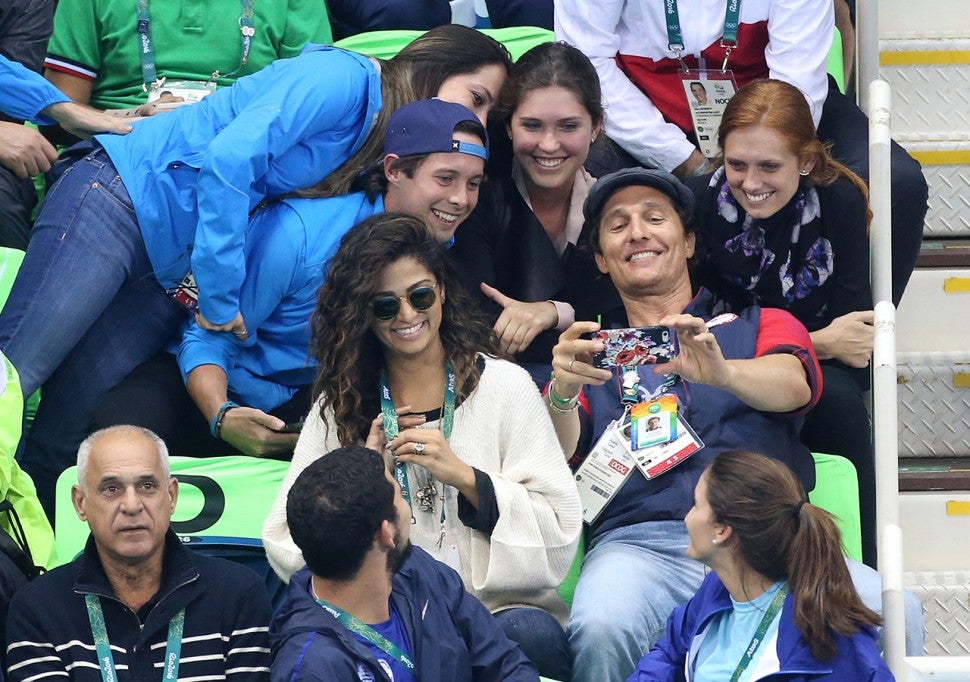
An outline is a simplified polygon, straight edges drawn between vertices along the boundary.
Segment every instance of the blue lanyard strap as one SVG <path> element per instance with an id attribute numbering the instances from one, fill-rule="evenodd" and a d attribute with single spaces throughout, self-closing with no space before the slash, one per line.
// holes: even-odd
<path id="1" fill-rule="evenodd" d="M 107 634 L 104 617 L 99 596 L 88 593 L 85 598 L 89 621 L 97 652 L 99 665 L 103 682 L 117 682 L 117 673 Z M 164 681 L 178 681 L 178 675 L 184 627 L 185 608 L 183 608 L 172 618 L 169 624 L 162 677 Z"/>
<path id="2" fill-rule="evenodd" d="M 394 439 L 400 433 L 396 410 L 391 395 L 386 370 L 382 369 L 381 376 L 380 393 L 381 407 L 385 437 L 388 442 Z M 442 407 L 441 420 L 441 429 L 446 440 L 450 438 L 453 427 L 456 397 L 456 375 L 450 364 L 446 363 L 445 368 L 446 377 L 444 402 Z M 411 496 L 404 463 L 395 466 L 395 476 L 402 490 L 402 495 L 407 503 L 411 506 Z"/>
<path id="3" fill-rule="evenodd" d="M 143 89 L 147 90 L 158 82 L 158 78 L 151 32 L 150 0 L 136 0 L 137 18 L 137 25 L 136 29 L 139 37 L 139 52 L 141 64 L 143 81 Z M 226 78 L 233 76 L 247 63 L 255 33 L 254 22 L 254 0 L 240 0 L 241 8 L 238 23 L 240 32 L 241 50 L 241 58 L 238 68 L 227 74 L 220 74 L 217 69 L 211 76 L 212 81 L 219 77 Z"/>
<path id="4" fill-rule="evenodd" d="M 724 62 L 722 70 L 726 69 L 727 61 L 731 51 L 738 45 L 738 34 L 742 0 L 726 0 L 724 27 L 720 44 L 726 51 Z M 665 5 L 664 12 L 668 38 L 668 48 L 681 62 L 682 67 L 686 69 L 682 56 L 685 47 L 679 17 L 677 0 L 664 0 Z"/>
<path id="5" fill-rule="evenodd" d="M 737 682 L 750 663 L 761 644 L 768 629 L 781 608 L 788 593 L 788 586 L 782 586 L 771 602 L 762 619 L 752 639 L 731 678 L 731 682 Z"/>
<path id="6" fill-rule="evenodd" d="M 317 603 L 337 619 L 347 629 L 365 638 L 401 664 L 412 673 L 415 671 L 415 665 L 410 656 L 399 647 L 361 620 L 337 607 L 321 599 L 316 599 Z"/>

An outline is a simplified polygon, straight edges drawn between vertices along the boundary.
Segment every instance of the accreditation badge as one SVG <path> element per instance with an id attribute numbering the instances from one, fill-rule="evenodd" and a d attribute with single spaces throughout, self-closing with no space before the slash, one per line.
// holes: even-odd
<path id="1" fill-rule="evenodd" d="M 704 156 L 709 159 L 715 158 L 719 151 L 717 140 L 717 133 L 724 110 L 737 89 L 732 71 L 726 70 L 691 69 L 679 71 L 686 98 L 691 114 L 699 149 Z"/>
<path id="2" fill-rule="evenodd" d="M 638 450 L 634 454 L 634 460 L 641 473 L 649 480 L 660 476 L 681 463 L 703 448 L 704 444 L 687 422 L 680 416 L 674 416 L 675 426 L 674 431 L 677 435 L 675 439 L 654 446 Z"/>
<path id="3" fill-rule="evenodd" d="M 605 507 L 616 494 L 636 466 L 630 447 L 629 435 L 630 421 L 628 416 L 625 412 L 623 417 L 610 423 L 574 475 L 579 492 L 582 507 L 583 519 L 586 523 L 593 523 Z"/>
<path id="4" fill-rule="evenodd" d="M 207 81 L 166 80 L 159 84 L 152 85 L 149 91 L 148 102 L 152 103 L 163 95 L 168 94 L 175 97 L 180 97 L 185 101 L 171 104 L 178 106 L 196 103 L 216 90 L 216 82 Z"/>

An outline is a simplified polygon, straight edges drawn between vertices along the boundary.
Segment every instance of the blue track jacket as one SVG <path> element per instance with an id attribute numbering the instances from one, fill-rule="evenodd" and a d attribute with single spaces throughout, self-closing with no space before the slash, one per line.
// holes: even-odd
<path id="1" fill-rule="evenodd" d="M 479 601 L 465 591 L 460 576 L 452 569 L 438 562 L 418 547 L 414 547 L 411 555 L 393 579 L 392 599 L 407 627 L 416 666 L 416 678 L 422 682 L 537 682 L 538 674 L 518 646 L 507 639 L 498 623 Z M 371 652 L 314 600 L 310 592 L 311 573 L 304 569 L 293 575 L 284 603 L 276 613 L 270 628 L 273 658 L 272 679 L 281 682 L 296 682 L 300 680 L 324 680 L 328 682 L 389 681 L 388 677 Z"/>

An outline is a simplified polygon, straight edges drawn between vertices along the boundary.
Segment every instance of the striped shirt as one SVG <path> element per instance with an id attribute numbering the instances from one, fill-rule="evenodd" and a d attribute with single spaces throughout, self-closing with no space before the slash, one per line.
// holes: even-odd
<path id="1" fill-rule="evenodd" d="M 83 595 L 99 594 L 119 682 L 161 679 L 169 621 L 180 609 L 186 608 L 178 678 L 183 682 L 268 680 L 270 660 L 267 627 L 271 613 L 268 597 L 260 578 L 249 569 L 224 560 L 204 556 L 185 549 L 171 530 L 166 541 L 162 585 L 155 597 L 137 614 L 115 598 L 91 539 L 81 557 L 38 578 L 20 590 L 11 601 L 8 632 L 8 680 L 22 682 L 67 679 L 89 682 L 101 682 L 102 677 Z"/>

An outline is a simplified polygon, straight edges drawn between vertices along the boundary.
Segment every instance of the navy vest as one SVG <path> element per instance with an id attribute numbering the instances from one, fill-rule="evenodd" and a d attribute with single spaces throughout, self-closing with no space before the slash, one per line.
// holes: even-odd
<path id="1" fill-rule="evenodd" d="M 802 419 L 788 414 L 778 414 L 756 411 L 727 391 L 702 384 L 680 380 L 668 391 L 676 394 L 680 401 L 680 411 L 706 446 L 682 464 L 649 482 L 638 470 L 634 470 L 591 528 L 593 536 L 617 528 L 654 520 L 682 520 L 693 504 L 694 489 L 702 472 L 719 452 L 734 449 L 749 449 L 771 456 L 787 464 L 799 478 L 806 490 L 812 490 L 815 481 L 814 464 L 810 451 L 798 440 Z M 749 359 L 755 356 L 761 308 L 753 306 L 740 312 L 735 320 L 711 328 L 726 359 Z M 589 446 L 597 440 L 610 422 L 618 418 L 623 412 L 618 378 L 602 386 L 586 387 L 592 418 L 592 437 Z M 711 318 L 714 296 L 702 289 L 684 312 L 707 320 Z M 652 366 L 639 367 L 641 386 L 652 393 L 662 382 L 664 377 L 653 375 Z"/>

